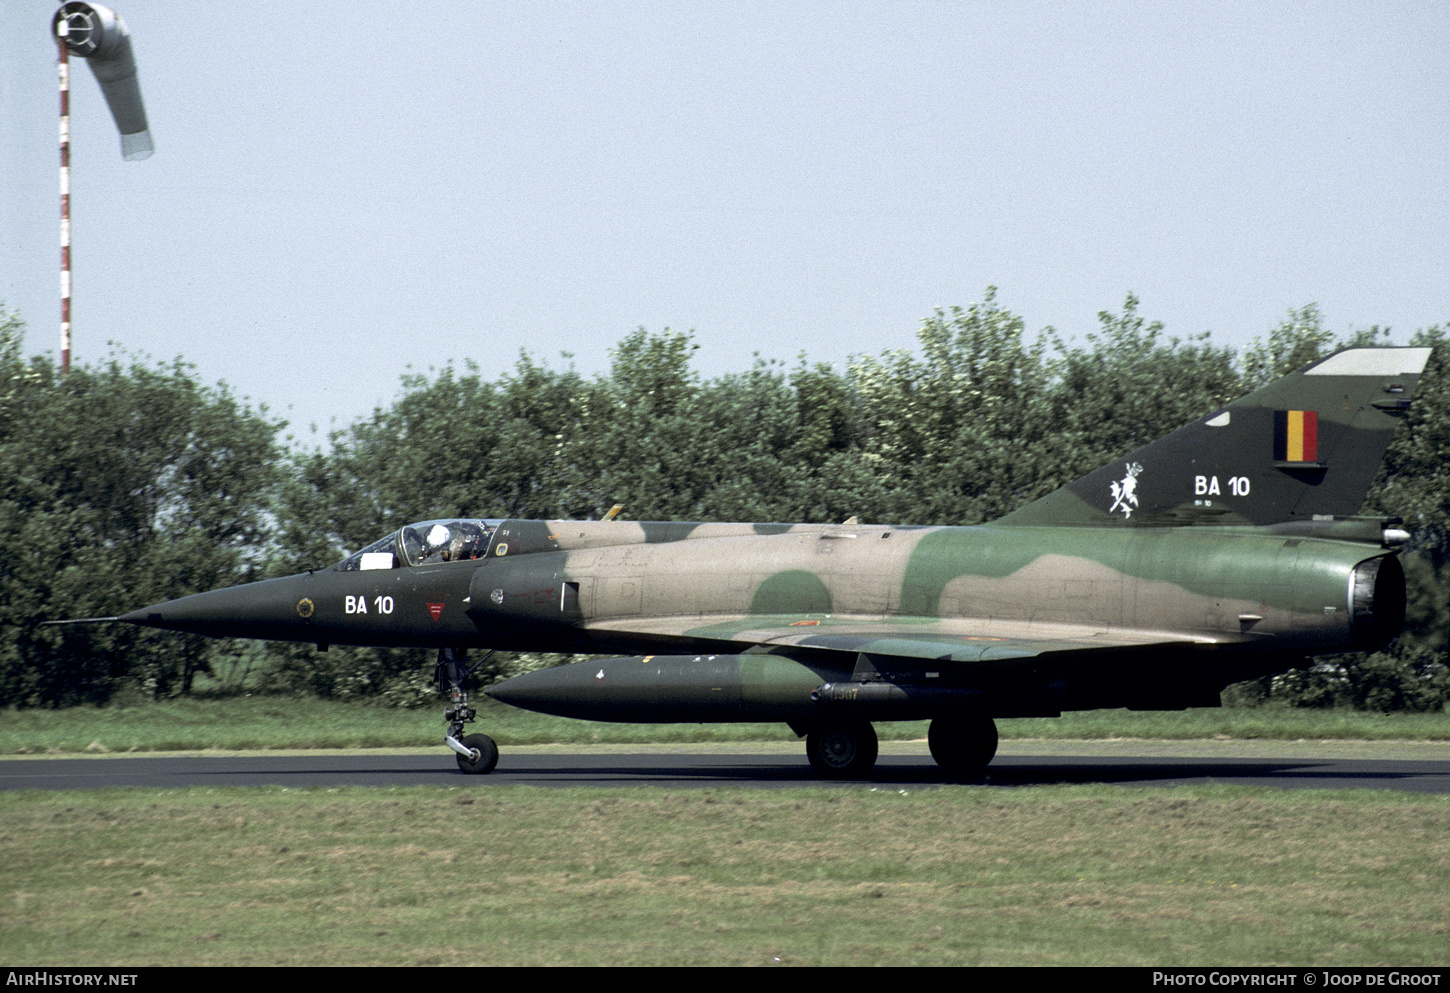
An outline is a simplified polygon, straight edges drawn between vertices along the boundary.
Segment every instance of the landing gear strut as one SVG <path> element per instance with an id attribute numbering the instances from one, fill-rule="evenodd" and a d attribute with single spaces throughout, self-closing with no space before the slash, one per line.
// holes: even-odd
<path id="1" fill-rule="evenodd" d="M 998 744 L 998 734 L 993 719 L 985 717 L 936 717 L 929 725 L 928 741 L 931 754 L 941 768 L 950 775 L 960 778 L 972 778 L 980 776 L 995 755 Z"/>
<path id="2" fill-rule="evenodd" d="M 471 734 L 459 741 L 465 725 L 476 720 L 476 711 L 468 704 L 468 694 L 463 688 L 464 681 L 473 670 L 466 665 L 466 649 L 440 648 L 435 675 L 441 688 L 448 694 L 449 701 L 444 719 L 450 723 L 444 742 L 455 752 L 459 769 L 466 774 L 486 774 L 493 770 L 498 760 L 498 750 L 495 742 L 485 734 Z"/>
<path id="3" fill-rule="evenodd" d="M 878 738 L 870 722 L 861 721 L 820 726 L 807 735 L 807 753 L 811 766 L 820 777 L 833 779 L 858 779 L 869 775 L 878 756 Z"/>

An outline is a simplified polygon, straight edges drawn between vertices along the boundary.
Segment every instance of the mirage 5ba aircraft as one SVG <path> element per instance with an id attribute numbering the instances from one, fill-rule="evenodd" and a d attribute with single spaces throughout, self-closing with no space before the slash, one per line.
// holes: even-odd
<path id="1" fill-rule="evenodd" d="M 1405 609 L 1404 575 L 1393 550 L 1408 537 L 1397 520 L 1355 517 L 1429 356 L 1429 348 L 1358 347 L 1339 351 L 987 525 L 963 527 L 480 520 L 437 520 L 405 525 L 328 569 L 195 595 L 135 611 L 115 620 L 207 635 L 335 644 L 436 647 L 449 696 L 447 741 L 464 773 L 489 773 L 499 752 L 488 735 L 463 733 L 476 716 L 463 689 L 470 648 L 624 655 L 520 675 L 488 688 L 489 696 L 516 706 L 575 718 L 639 722 L 784 722 L 807 740 L 808 759 L 821 776 L 844 778 L 869 774 L 878 753 L 872 720 L 930 719 L 930 752 L 949 775 L 976 775 L 996 754 L 998 717 L 1057 716 L 1064 710 L 1104 708 L 1165 709 L 1216 705 L 1225 685 L 1299 666 L 1308 656 L 1378 647 L 1400 631 Z"/>

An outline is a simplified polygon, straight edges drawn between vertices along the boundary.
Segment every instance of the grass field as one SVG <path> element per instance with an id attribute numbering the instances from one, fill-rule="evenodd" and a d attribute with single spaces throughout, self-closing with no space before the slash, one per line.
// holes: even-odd
<path id="1" fill-rule="evenodd" d="M 0 961 L 18 965 L 684 965 L 1445 965 L 1450 959 L 1450 797 L 1374 791 L 1289 791 L 1202 786 L 1150 789 L 1105 786 L 735 789 L 537 789 L 470 782 L 469 788 L 111 790 L 0 793 Z M 432 747 L 445 764 L 440 714 L 286 699 L 244 698 L 231 701 L 183 700 L 130 708 L 0 712 L 0 753 L 15 755 L 256 748 Z M 1148 714 L 1106 711 L 1049 720 L 1000 721 L 1005 751 L 1078 754 L 1126 747 L 1152 753 L 1368 753 L 1387 758 L 1439 749 L 1450 737 L 1450 715 L 1395 716 L 1260 709 Z M 801 747 L 786 728 L 771 725 L 635 726 L 566 721 L 485 705 L 479 724 L 507 748 L 556 741 L 623 750 L 632 742 L 731 742 L 740 748 Z M 880 725 L 883 739 L 920 739 L 925 724 Z"/>
<path id="2" fill-rule="evenodd" d="M 1272 792 L 1210 787 L 1150 791 L 1111 787 L 736 790 L 419 789 L 107 791 L 0 794 L 0 855 L 6 867 L 0 917 L 0 960 L 13 964 L 92 965 L 746 964 L 751 965 L 1444 965 L 1450 945 L 1450 798 L 1383 793 Z"/>

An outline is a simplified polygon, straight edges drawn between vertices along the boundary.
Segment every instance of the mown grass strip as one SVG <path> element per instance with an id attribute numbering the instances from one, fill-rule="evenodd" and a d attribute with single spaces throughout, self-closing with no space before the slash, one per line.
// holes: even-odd
<path id="1" fill-rule="evenodd" d="M 1450 934 L 1450 798 L 1379 792 L 1291 792 L 1201 787 L 1148 791 L 1098 786 L 992 789 L 560 790 L 513 788 L 108 790 L 70 794 L 0 794 L 0 858 L 6 866 L 0 912 L 0 959 L 16 964 L 528 964 L 1443 965 Z"/>
<path id="2" fill-rule="evenodd" d="M 444 731 L 441 710 L 403 710 L 301 698 L 242 697 L 222 700 L 186 699 L 160 701 L 142 706 L 0 711 L 0 755 L 54 752 L 423 747 L 439 745 Z M 1450 741 L 1450 714 L 1377 714 L 1340 710 L 1324 711 L 1266 707 L 1253 709 L 1214 708 L 1174 712 L 1097 711 L 1067 714 L 1057 719 L 998 720 L 1002 738 L 1096 739 L 1125 738 L 1180 740 L 1216 738 Z M 796 741 L 789 729 L 780 724 L 654 725 L 596 723 L 532 714 L 483 699 L 475 729 L 486 731 L 503 746 L 548 743 L 631 743 Z M 883 741 L 925 737 L 926 722 L 878 723 Z"/>

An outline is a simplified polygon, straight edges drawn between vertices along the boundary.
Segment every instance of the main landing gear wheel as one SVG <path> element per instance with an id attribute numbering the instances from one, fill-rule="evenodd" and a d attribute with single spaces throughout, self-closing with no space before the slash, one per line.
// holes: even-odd
<path id="1" fill-rule="evenodd" d="M 866 777 L 874 766 L 878 753 L 878 739 L 873 727 L 868 721 L 820 727 L 807 735 L 807 754 L 813 769 L 820 777 L 834 779 L 853 779 Z"/>
<path id="2" fill-rule="evenodd" d="M 945 772 L 957 778 L 971 778 L 980 776 L 995 755 L 998 744 L 998 732 L 992 719 L 982 717 L 960 718 L 939 718 L 932 719 L 929 727 L 928 740 L 930 751 L 934 759 Z"/>
<path id="3" fill-rule="evenodd" d="M 497 764 L 499 754 L 495 741 L 485 734 L 478 733 L 469 735 L 460 742 L 473 753 L 471 758 L 460 754 L 456 756 L 458 766 L 461 771 L 468 774 L 485 774 L 491 772 Z"/>

